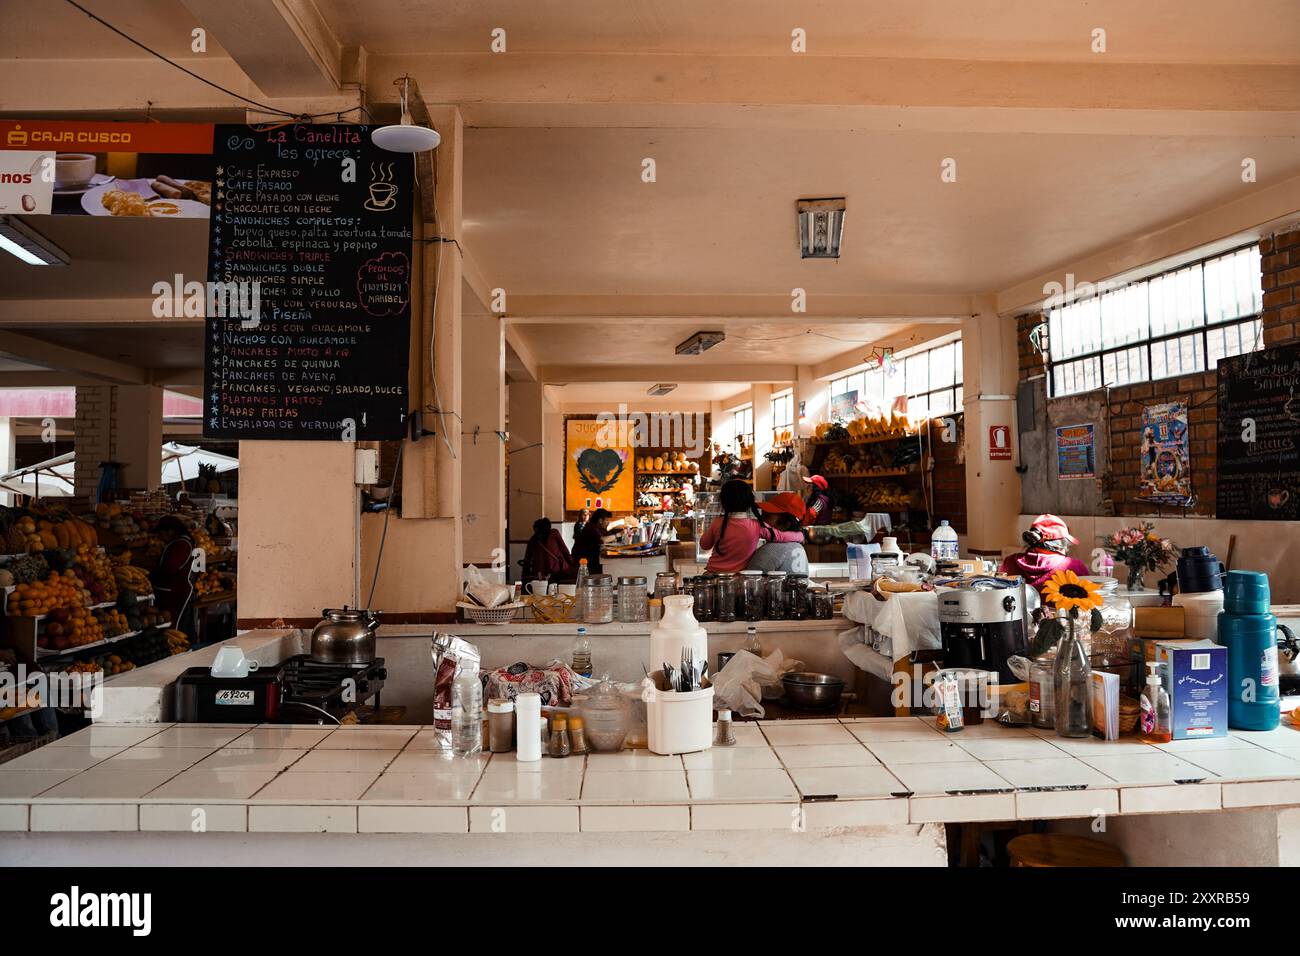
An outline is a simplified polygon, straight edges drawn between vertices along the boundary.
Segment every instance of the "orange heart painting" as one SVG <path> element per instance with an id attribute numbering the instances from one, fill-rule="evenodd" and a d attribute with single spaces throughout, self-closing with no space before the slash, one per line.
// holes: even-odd
<path id="1" fill-rule="evenodd" d="M 596 507 L 598 499 L 601 506 L 615 512 L 631 511 L 633 507 L 633 488 L 632 449 L 621 441 L 609 444 L 610 431 L 607 425 L 596 420 L 570 419 L 566 424 L 566 451 L 565 488 L 566 510 L 576 511 L 586 507 Z M 618 434 L 618 439 L 626 439 L 626 434 Z"/>

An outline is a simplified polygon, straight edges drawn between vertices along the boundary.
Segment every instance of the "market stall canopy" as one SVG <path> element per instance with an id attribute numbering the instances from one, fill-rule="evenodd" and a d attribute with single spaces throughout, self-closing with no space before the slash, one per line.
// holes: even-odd
<path id="1" fill-rule="evenodd" d="M 213 465 L 218 474 L 238 469 L 240 461 L 236 458 L 208 451 L 196 446 L 186 446 L 171 441 L 162 445 L 162 482 L 168 484 L 197 479 L 200 465 Z"/>
<path id="2" fill-rule="evenodd" d="M 34 497 L 66 497 L 74 495 L 75 452 L 70 452 L 0 476 L 0 488 L 7 492 Z M 170 442 L 162 445 L 162 483 L 168 484 L 197 479 L 200 465 L 213 465 L 219 474 L 239 468 L 239 459 L 205 450 L 199 447 Z"/>

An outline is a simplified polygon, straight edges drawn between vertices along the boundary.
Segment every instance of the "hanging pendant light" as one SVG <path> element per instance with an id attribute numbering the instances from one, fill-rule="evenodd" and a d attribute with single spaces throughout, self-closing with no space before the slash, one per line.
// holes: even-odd
<path id="1" fill-rule="evenodd" d="M 404 77 L 402 81 L 401 96 L 401 119 L 399 124 L 382 126 L 372 131 L 372 140 L 375 145 L 386 150 L 402 153 L 416 153 L 434 149 L 439 145 L 441 138 L 437 131 L 414 123 L 408 108 L 408 95 L 409 77 Z"/>

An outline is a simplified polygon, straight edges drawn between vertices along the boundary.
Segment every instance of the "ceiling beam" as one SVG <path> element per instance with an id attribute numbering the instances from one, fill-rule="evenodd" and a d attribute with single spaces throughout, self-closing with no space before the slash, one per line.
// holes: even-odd
<path id="1" fill-rule="evenodd" d="M 420 78 L 427 101 L 457 103 L 471 116 L 477 106 L 510 107 L 523 106 L 602 107 L 586 114 L 590 121 L 609 126 L 610 109 L 628 106 L 720 107 L 852 107 L 865 110 L 914 111 L 991 110 L 983 119 L 1008 132 L 1006 110 L 1054 111 L 1062 125 L 1079 111 L 1106 111 L 1115 115 L 1099 116 L 1122 130 L 1150 135 L 1150 127 L 1132 113 L 1183 114 L 1201 136 L 1214 127 L 1217 115 L 1294 112 L 1300 99 L 1300 67 L 1289 65 L 1141 63 L 1111 61 L 1039 62 L 815 56 L 751 56 L 579 53 L 510 53 L 507 57 L 485 52 L 368 56 L 369 86 L 379 103 L 395 100 L 385 81 L 407 73 Z M 911 119 L 925 128 L 963 118 L 959 112 L 917 114 Z M 509 109 L 498 109 L 492 121 L 513 124 L 518 114 Z"/>
<path id="2" fill-rule="evenodd" d="M 1178 265 L 1180 258 L 1190 261 L 1233 248 L 1281 230 L 1300 219 L 1300 179 L 1300 175 L 1271 186 L 1244 184 L 1237 188 L 1244 194 L 1240 198 L 1146 233 L 1079 260 L 1063 263 L 1056 268 L 1025 280 L 996 294 L 996 309 L 1000 315 L 1020 311 L 1038 306 L 1047 295 L 1046 286 L 1052 282 L 1067 286 L 1066 275 L 1073 275 L 1075 284 L 1108 280 L 1120 282 L 1131 281 Z"/>
<path id="3" fill-rule="evenodd" d="M 596 321 L 653 321 L 660 324 L 746 324 L 758 321 L 828 324 L 882 320 L 912 324 L 945 324 L 972 314 L 970 295 L 958 294 L 925 294 L 829 295 L 810 292 L 806 299 L 806 312 L 791 312 L 791 295 L 756 295 L 734 294 L 700 295 L 541 295 L 513 294 L 506 299 L 508 323 L 516 325 L 587 324 Z"/>
<path id="4" fill-rule="evenodd" d="M 737 382 L 760 383 L 789 382 L 797 380 L 797 367 L 793 365 L 769 364 L 691 364 L 624 365 L 558 365 L 540 366 L 537 370 L 540 381 L 555 385 L 588 382 L 635 383 L 669 381 L 677 383 L 702 382 Z"/>
<path id="5" fill-rule="evenodd" d="M 342 82 L 343 52 L 341 44 L 311 0 L 182 0 L 182 4 L 219 42 L 248 77 L 265 93 L 272 96 L 330 95 L 337 92 Z"/>
<path id="6" fill-rule="evenodd" d="M 125 325 L 165 327 L 202 327 L 205 320 L 201 317 L 183 316 L 161 319 L 153 314 L 154 298 L 127 298 L 82 299 L 76 298 L 24 299 L 0 299 L 0 323 L 9 328 L 26 327 L 35 328 L 53 326 L 64 328 L 90 328 Z"/>
<path id="7" fill-rule="evenodd" d="M 149 374 L 144 370 L 92 354 L 61 346 L 29 335 L 0 329 L 0 351 L 22 361 L 56 370 L 78 373 L 109 383 L 120 384 L 149 384 Z"/>

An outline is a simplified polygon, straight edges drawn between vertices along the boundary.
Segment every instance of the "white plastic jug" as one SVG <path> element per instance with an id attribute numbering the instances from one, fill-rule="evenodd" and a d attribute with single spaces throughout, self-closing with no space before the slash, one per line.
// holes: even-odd
<path id="1" fill-rule="evenodd" d="M 651 631 L 646 668 L 651 671 L 662 669 L 664 662 L 676 668 L 681 661 L 683 648 L 691 647 L 694 658 L 708 660 L 707 632 L 693 616 L 693 596 L 687 595 L 667 595 L 663 600 L 664 608 L 663 615 Z"/>

